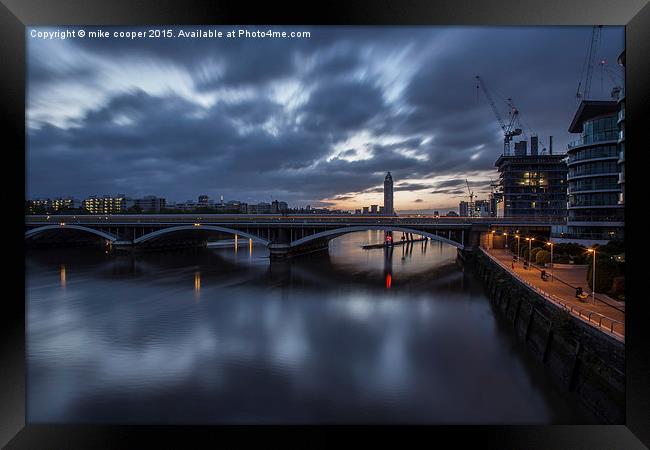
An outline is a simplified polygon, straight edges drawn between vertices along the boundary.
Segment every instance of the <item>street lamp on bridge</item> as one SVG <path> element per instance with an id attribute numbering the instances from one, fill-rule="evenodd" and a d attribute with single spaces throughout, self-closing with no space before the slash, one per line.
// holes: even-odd
<path id="1" fill-rule="evenodd" d="M 546 245 L 550 245 L 550 261 L 551 267 L 550 265 L 551 271 L 551 281 L 553 281 L 553 250 L 554 244 L 550 241 L 546 243 L 548 244 Z"/>
<path id="2" fill-rule="evenodd" d="M 531 254 L 532 246 L 532 241 L 535 239 L 533 238 L 526 238 L 527 241 L 529 241 L 529 251 L 527 261 L 528 259 L 528 265 L 530 265 Z"/>
<path id="3" fill-rule="evenodd" d="M 592 268 L 592 298 L 594 305 L 595 303 L 595 282 L 596 272 L 595 267 L 596 269 L 596 252 L 595 248 L 587 249 L 588 253 L 593 253 Z"/>
<path id="4" fill-rule="evenodd" d="M 520 257 L 520 237 L 517 233 L 515 236 L 517 240 L 517 259 L 521 258 Z"/>

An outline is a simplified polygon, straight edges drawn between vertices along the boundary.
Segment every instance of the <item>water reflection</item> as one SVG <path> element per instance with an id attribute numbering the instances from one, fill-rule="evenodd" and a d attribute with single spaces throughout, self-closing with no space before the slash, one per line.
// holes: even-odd
<path id="1" fill-rule="evenodd" d="M 199 271 L 198 271 L 194 273 L 194 283 L 195 299 L 198 300 L 200 299 L 201 281 L 201 275 Z"/>
<path id="2" fill-rule="evenodd" d="M 383 242 L 383 232 L 360 232 L 331 241 L 329 253 L 315 254 L 289 262 L 269 264 L 267 250 L 254 245 L 238 255 L 234 248 L 122 256 L 80 251 L 31 252 L 27 259 L 28 420 L 32 422 L 221 423 L 401 422 L 414 423 L 570 423 L 588 420 L 567 402 L 519 349 L 509 330 L 496 321 L 479 283 L 457 265 L 455 248 L 434 242 L 394 248 L 362 249 L 362 244 Z M 61 283 L 67 270 L 75 277 L 65 291 L 49 288 Z M 437 245 L 440 251 L 426 251 L 426 245 Z"/>
<path id="3" fill-rule="evenodd" d="M 65 264 L 61 264 L 60 267 L 59 271 L 60 275 L 60 283 L 61 287 L 65 288 L 66 284 L 66 269 Z"/>
<path id="4" fill-rule="evenodd" d="M 390 289 L 392 285 L 392 262 L 394 247 L 390 246 L 383 249 L 384 255 L 384 272 L 386 281 L 385 285 L 387 289 Z"/>

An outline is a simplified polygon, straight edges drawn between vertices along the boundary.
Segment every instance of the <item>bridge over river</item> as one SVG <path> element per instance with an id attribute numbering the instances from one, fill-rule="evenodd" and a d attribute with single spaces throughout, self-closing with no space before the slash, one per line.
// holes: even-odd
<path id="1" fill-rule="evenodd" d="M 546 218 L 440 217 L 420 215 L 394 216 L 370 215 L 300 215 L 188 214 L 58 215 L 30 215 L 25 218 L 25 239 L 33 243 L 55 240 L 59 242 L 73 242 L 83 236 L 92 236 L 103 239 L 108 247 L 123 250 L 146 249 L 164 244 L 180 246 L 205 244 L 210 236 L 232 236 L 249 239 L 269 247 L 271 259 L 276 260 L 327 248 L 329 240 L 351 232 L 371 230 L 409 233 L 426 237 L 452 245 L 463 251 L 472 251 L 493 232 L 500 234 L 504 232 L 534 233 L 548 235 L 553 225 L 564 225 L 563 218 Z"/>

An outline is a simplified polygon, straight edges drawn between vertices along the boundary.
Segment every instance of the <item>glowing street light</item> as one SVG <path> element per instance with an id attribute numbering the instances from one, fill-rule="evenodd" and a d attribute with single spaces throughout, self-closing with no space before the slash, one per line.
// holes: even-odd
<path id="1" fill-rule="evenodd" d="M 529 246 L 528 261 L 528 265 L 530 265 L 530 261 L 532 246 L 532 240 L 533 242 L 534 238 L 526 238 L 527 241 L 529 241 Z"/>
<path id="2" fill-rule="evenodd" d="M 520 237 L 517 233 L 515 236 L 517 240 L 517 257 L 519 260 L 520 254 Z"/>
<path id="3" fill-rule="evenodd" d="M 596 250 L 593 248 L 589 249 L 587 249 L 588 252 L 593 253 L 592 270 L 592 298 L 594 305 L 595 303 L 595 288 L 596 270 L 595 272 L 596 264 Z"/>
<path id="4" fill-rule="evenodd" d="M 492 249 L 494 245 L 494 240 L 495 230 L 492 230 L 491 232 L 492 244 Z M 488 250 L 490 250 L 490 235 L 488 235 Z"/>
<path id="5" fill-rule="evenodd" d="M 553 281 L 553 250 L 554 244 L 550 241 L 546 243 L 548 244 L 546 245 L 550 245 L 551 250 L 550 253 L 551 263 L 550 261 L 551 267 L 550 265 L 551 271 L 551 281 Z"/>

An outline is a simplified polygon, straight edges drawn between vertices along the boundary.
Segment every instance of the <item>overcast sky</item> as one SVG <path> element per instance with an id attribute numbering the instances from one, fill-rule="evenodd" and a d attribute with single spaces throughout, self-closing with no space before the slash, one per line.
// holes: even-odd
<path id="1" fill-rule="evenodd" d="M 498 178 L 493 164 L 504 148 L 501 130 L 483 93 L 477 94 L 475 75 L 480 75 L 491 89 L 504 116 L 508 113 L 503 99 L 511 96 L 520 111 L 524 126 L 548 147 L 548 135 L 554 135 L 554 152 L 565 152 L 567 142 L 575 138 L 566 131 L 576 109 L 575 94 L 591 35 L 591 27 L 271 27 L 279 31 L 309 30 L 312 37 L 287 39 L 64 39 L 45 40 L 31 37 L 31 28 L 27 30 L 28 58 L 27 125 L 27 192 L 28 198 L 123 193 L 135 197 L 153 194 L 175 201 L 194 200 L 201 194 L 250 202 L 284 200 L 292 206 L 317 205 L 354 209 L 383 202 L 382 189 L 385 172 L 391 170 L 395 183 L 395 207 L 398 212 L 454 208 L 467 196 L 465 178 L 469 179 L 479 198 L 488 198 L 490 179 Z M 599 65 L 593 70 L 592 98 L 606 99 L 622 71 L 615 60 L 624 47 L 624 28 L 604 27 L 597 61 L 605 60 L 606 71 Z M 218 27 L 226 33 L 234 27 Z"/>

